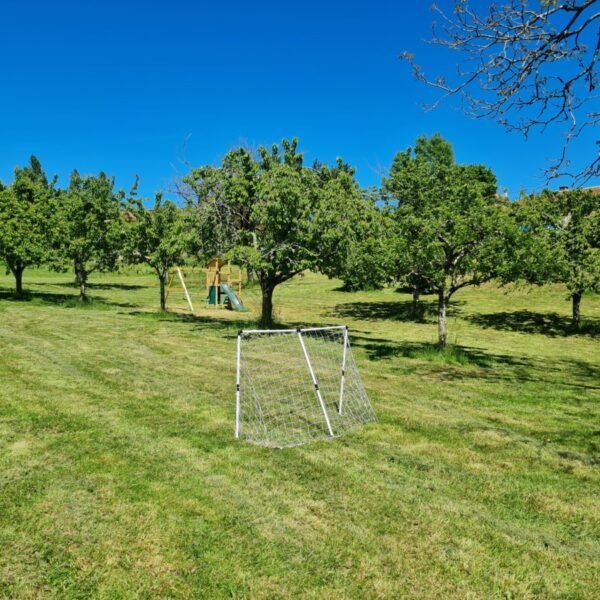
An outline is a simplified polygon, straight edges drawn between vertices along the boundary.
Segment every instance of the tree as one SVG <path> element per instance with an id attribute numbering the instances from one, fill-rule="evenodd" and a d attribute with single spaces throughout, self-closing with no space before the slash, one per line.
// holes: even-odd
<path id="1" fill-rule="evenodd" d="M 307 268 L 314 262 L 313 241 L 310 216 L 314 200 L 315 174 L 302 167 L 302 155 L 297 152 L 297 140 L 283 141 L 283 153 L 276 144 L 270 151 L 263 147 L 259 148 L 259 157 L 255 157 L 245 148 L 235 149 L 226 155 L 220 167 L 204 167 L 194 170 L 183 181 L 189 187 L 186 196 L 194 198 L 202 248 L 212 247 L 221 253 L 226 252 L 231 258 L 249 268 L 257 275 L 262 294 L 261 324 L 268 326 L 272 323 L 273 295 L 276 286 L 290 279 Z"/>
<path id="2" fill-rule="evenodd" d="M 75 170 L 71 176 L 68 189 L 60 195 L 59 209 L 55 216 L 59 255 L 63 263 L 68 262 L 73 265 L 76 283 L 79 287 L 79 301 L 87 301 L 87 283 L 90 274 L 96 271 L 114 270 L 125 249 L 126 227 L 126 205 L 124 201 L 125 195 L 122 191 L 114 192 L 114 179 L 101 172 L 98 176 L 82 176 Z"/>
<path id="3" fill-rule="evenodd" d="M 416 280 L 423 281 L 438 297 L 438 337 L 440 348 L 447 345 L 447 310 L 451 299 L 457 291 L 467 286 L 479 285 L 493 277 L 504 259 L 504 230 L 507 226 L 508 209 L 496 195 L 496 178 L 488 168 L 478 165 L 462 165 L 455 162 L 451 145 L 438 135 L 431 137 L 418 137 L 415 147 L 396 154 L 388 178 L 384 180 L 384 188 L 391 198 L 391 209 L 395 218 L 397 230 L 396 243 L 398 278 L 407 283 Z"/>
<path id="4" fill-rule="evenodd" d="M 343 282 L 344 289 L 349 291 L 379 289 L 389 280 L 389 244 L 388 235 L 389 229 L 386 225 L 386 216 L 378 205 L 380 199 L 374 190 L 362 190 L 355 179 L 355 169 L 338 158 L 335 168 L 316 163 L 312 166 L 318 175 L 319 196 L 314 221 L 314 228 L 318 237 L 314 244 L 318 251 L 314 267 L 330 277 L 340 278 Z"/>
<path id="5" fill-rule="evenodd" d="M 227 255 L 256 274 L 262 293 L 261 322 L 268 327 L 272 322 L 274 290 L 277 286 L 309 268 L 332 269 L 343 246 L 342 224 L 348 222 L 340 198 L 346 198 L 349 203 L 358 198 L 352 176 L 345 167 L 339 165 L 335 174 L 323 167 L 309 168 L 304 166 L 303 155 L 297 150 L 298 140 L 294 139 L 270 148 L 260 147 L 256 155 L 244 148 L 235 149 L 227 154 L 219 167 L 206 166 L 193 170 L 183 181 L 182 194 L 195 208 L 198 236 L 197 249 L 205 254 L 210 251 Z"/>
<path id="6" fill-rule="evenodd" d="M 372 206 L 363 217 L 363 221 L 361 223 L 362 235 L 349 238 L 342 243 L 339 270 L 325 269 L 326 274 L 340 278 L 345 291 L 379 290 L 387 283 L 392 282 L 393 261 L 391 232 L 394 226 L 388 223 L 388 217 L 376 206 Z"/>
<path id="7" fill-rule="evenodd" d="M 548 178 L 569 174 L 580 183 L 600 175 L 600 140 L 596 141 L 598 148 L 591 152 L 592 160 L 580 170 L 573 173 L 568 172 L 568 150 L 570 142 L 585 129 L 595 129 L 600 122 L 596 89 L 599 83 L 598 59 L 600 51 L 598 0 L 507 0 L 500 4 L 471 2 L 467 0 L 455 0 L 452 14 L 434 7 L 441 20 L 441 28 L 434 27 L 433 43 L 457 53 L 459 62 L 456 74 L 448 79 L 443 75 L 428 79 L 412 53 L 404 52 L 401 56 L 411 64 L 416 78 L 441 91 L 441 96 L 434 105 L 451 96 L 460 96 L 465 113 L 475 117 L 495 120 L 509 130 L 518 131 L 527 136 L 535 129 L 544 130 L 549 126 L 556 125 L 564 138 L 564 145 L 547 170 Z"/>
<path id="8" fill-rule="evenodd" d="M 519 229 L 519 239 L 514 246 L 517 250 L 513 279 L 522 279 L 532 284 L 561 283 L 566 285 L 572 305 L 572 325 L 575 330 L 579 329 L 581 321 L 581 299 L 586 292 L 600 291 L 600 196 L 589 191 L 570 190 L 557 193 L 546 191 L 539 195 L 525 196 L 515 203 L 514 210 Z"/>
<path id="9" fill-rule="evenodd" d="M 183 199 L 194 209 L 195 225 L 197 231 L 192 243 L 192 248 L 197 257 L 224 256 L 235 243 L 241 230 L 249 227 L 251 207 L 257 201 L 256 188 L 258 177 L 259 163 L 247 148 L 237 148 L 227 153 L 218 167 L 208 165 L 193 169 L 188 176 L 184 177 L 178 190 Z M 253 235 L 250 231 L 250 236 L 254 239 Z"/>
<path id="10" fill-rule="evenodd" d="M 169 200 L 164 201 L 160 192 L 155 197 L 155 202 L 153 208 L 149 210 L 144 207 L 142 201 L 132 200 L 132 229 L 130 237 L 130 255 L 134 261 L 144 262 L 152 268 L 158 276 L 160 289 L 160 310 L 166 310 L 166 287 L 169 269 L 183 261 L 189 242 L 185 216 L 182 210 Z"/>
<path id="11" fill-rule="evenodd" d="M 16 169 L 14 182 L 8 187 L 0 186 L 0 255 L 15 279 L 15 289 L 18 297 L 23 294 L 23 272 L 29 266 L 38 266 L 48 257 L 51 245 L 49 219 L 56 194 L 54 187 L 56 178 L 49 182 L 38 159 L 32 155 L 28 166 Z"/>

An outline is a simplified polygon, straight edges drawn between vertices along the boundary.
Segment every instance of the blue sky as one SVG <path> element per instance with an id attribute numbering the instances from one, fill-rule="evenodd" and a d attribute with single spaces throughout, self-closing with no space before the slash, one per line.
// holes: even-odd
<path id="1" fill-rule="evenodd" d="M 141 178 L 140 193 L 148 198 L 159 189 L 170 190 L 173 178 L 186 173 L 188 166 L 217 162 L 229 148 L 241 144 L 268 144 L 297 135 L 308 160 L 334 161 L 338 155 L 357 167 L 357 176 L 362 185 L 378 185 L 396 152 L 412 144 L 418 135 L 439 132 L 453 143 L 458 161 L 485 163 L 496 172 L 501 188 L 507 187 L 514 198 L 521 188 L 533 190 L 541 188 L 546 158 L 557 155 L 561 142 L 557 133 L 533 136 L 528 142 L 490 122 L 470 120 L 452 102 L 433 112 L 425 112 L 421 105 L 432 98 L 432 92 L 413 80 L 407 66 L 397 57 L 405 48 L 415 52 L 431 73 L 454 68 L 455 58 L 425 44 L 433 18 L 429 0 L 409 2 L 337 2 L 199 2 L 175 0 L 168 2 L 98 1 L 52 2 L 1 0 L 0 17 L 4 26 L 0 40 L 1 82 L 0 107 L 0 179 L 9 183 L 15 166 L 26 163 L 31 152 L 38 155 L 48 174 L 60 174 L 59 184 L 66 185 L 72 168 L 87 174 L 102 170 L 116 176 L 118 185 L 128 189 L 137 173 Z M 582 161 L 593 148 L 589 135 L 577 143 L 574 161 Z"/>

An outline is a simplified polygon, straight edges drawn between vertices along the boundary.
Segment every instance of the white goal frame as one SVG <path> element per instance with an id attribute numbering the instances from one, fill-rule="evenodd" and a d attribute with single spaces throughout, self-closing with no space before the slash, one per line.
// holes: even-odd
<path id="1" fill-rule="evenodd" d="M 264 445 L 280 447 L 298 445 L 322 437 L 332 439 L 356 425 L 377 420 L 363 386 L 351 353 L 348 326 L 340 326 L 312 327 L 289 329 L 241 330 L 237 334 L 236 376 L 235 438 L 246 437 L 251 441 Z M 306 370 L 306 380 L 297 382 L 302 388 L 301 408 L 294 410 L 293 399 L 285 396 L 289 389 L 272 391 L 276 395 L 265 397 L 265 407 L 261 397 L 272 390 L 264 390 L 269 383 L 261 380 L 262 385 L 253 386 L 254 373 L 244 369 L 243 340 L 271 338 L 282 340 L 282 335 L 297 339 L 297 355 L 301 358 Z M 314 419 L 319 411 L 323 419 L 323 431 L 326 435 L 303 434 L 290 435 L 290 440 L 280 434 L 276 440 L 271 438 L 269 429 L 270 423 L 264 412 L 280 411 L 273 418 L 287 418 L 286 425 L 295 418 L 306 420 L 306 415 L 301 414 L 303 403 L 312 402 L 305 397 L 309 394 L 306 385 L 309 381 L 315 401 L 310 416 Z M 260 423 L 260 438 L 244 435 L 244 425 L 250 423 L 244 421 L 243 406 L 245 390 L 255 408 L 253 414 Z M 319 370 L 321 375 L 327 374 L 327 402 L 319 382 Z M 317 361 L 315 365 L 309 344 L 320 344 L 324 350 L 315 352 Z M 286 364 L 274 363 L 256 369 L 268 372 L 268 367 L 280 364 L 285 371 Z M 290 360 L 297 356 L 292 343 Z M 290 375 L 298 377 L 298 364 Z M 334 375 L 337 358 L 340 370 Z M 348 393 L 348 377 L 351 378 L 351 389 Z M 328 362 L 325 372 L 322 362 Z M 284 417 L 280 416 L 285 406 Z M 346 408 L 350 400 L 350 409 Z"/>

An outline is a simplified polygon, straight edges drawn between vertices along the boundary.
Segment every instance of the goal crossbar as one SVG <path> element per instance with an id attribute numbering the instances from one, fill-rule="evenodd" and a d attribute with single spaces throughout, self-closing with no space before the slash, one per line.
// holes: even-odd
<path id="1" fill-rule="evenodd" d="M 299 332 L 301 333 L 317 331 L 336 330 L 348 330 L 347 326 L 340 326 L 311 327 L 306 328 L 284 329 L 275 329 L 253 330 L 239 330 L 238 335 L 242 336 L 254 334 L 258 334 L 295 333 Z"/>

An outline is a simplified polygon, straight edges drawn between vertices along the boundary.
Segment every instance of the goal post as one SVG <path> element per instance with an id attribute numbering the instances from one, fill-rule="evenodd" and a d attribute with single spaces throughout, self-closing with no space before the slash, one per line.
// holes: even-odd
<path id="1" fill-rule="evenodd" d="M 346 362 L 348 342 L 348 329 L 346 326 L 344 329 L 343 347 L 343 351 L 341 372 L 340 389 L 340 393 L 338 405 L 339 414 L 342 415 L 343 405 L 343 399 L 345 383 L 345 376 Z"/>
<path id="2" fill-rule="evenodd" d="M 236 354 L 236 391 L 235 436 L 262 445 L 277 447 L 293 446 L 319 439 L 332 439 L 361 424 L 377 420 L 364 388 L 351 351 L 348 328 L 344 326 L 328 326 L 291 329 L 245 330 L 238 332 Z"/>

